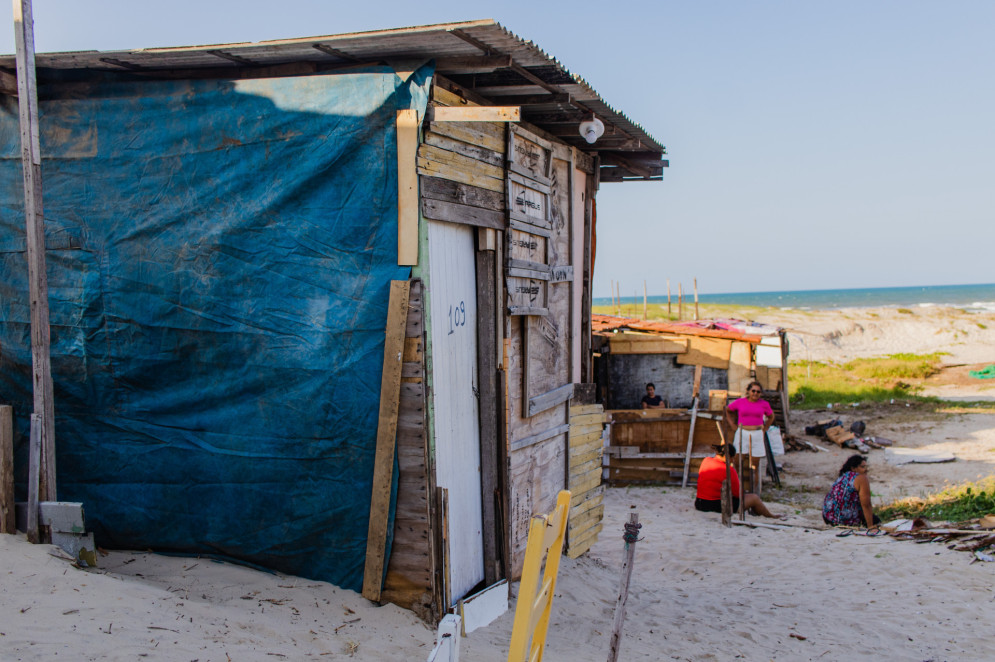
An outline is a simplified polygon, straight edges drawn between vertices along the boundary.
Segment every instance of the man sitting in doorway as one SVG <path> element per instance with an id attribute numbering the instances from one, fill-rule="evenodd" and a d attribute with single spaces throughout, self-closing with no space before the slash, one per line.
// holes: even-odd
<path id="1" fill-rule="evenodd" d="M 642 409 L 661 409 L 666 407 L 666 404 L 661 397 L 655 394 L 655 385 L 649 382 L 646 386 L 646 395 L 642 398 L 641 405 Z"/>

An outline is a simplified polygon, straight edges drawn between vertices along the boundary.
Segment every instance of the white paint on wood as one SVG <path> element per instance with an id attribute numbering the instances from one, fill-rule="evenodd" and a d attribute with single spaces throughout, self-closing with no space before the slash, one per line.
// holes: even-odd
<path id="1" fill-rule="evenodd" d="M 449 491 L 449 539 L 448 543 L 450 594 L 452 600 L 459 599 L 484 578 L 480 458 L 477 389 L 477 328 L 474 244 L 473 229 L 467 226 L 427 220 L 428 236 L 433 388 L 434 392 L 434 424 L 437 485 Z"/>
<path id="2" fill-rule="evenodd" d="M 459 655 L 461 624 L 461 616 L 454 614 L 448 614 L 442 620 L 439 625 L 436 644 L 427 658 L 427 662 L 459 662 Z"/>
<path id="3" fill-rule="evenodd" d="M 468 634 L 478 628 L 487 626 L 509 610 L 509 586 L 507 580 L 502 580 L 489 587 L 463 600 L 460 609 L 463 620 L 463 634 Z"/>

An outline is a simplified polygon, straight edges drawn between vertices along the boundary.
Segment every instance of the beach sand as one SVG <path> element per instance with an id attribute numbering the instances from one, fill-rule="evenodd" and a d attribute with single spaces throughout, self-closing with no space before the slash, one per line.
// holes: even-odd
<path id="1" fill-rule="evenodd" d="M 604 530 L 599 541 L 580 559 L 562 559 L 545 656 L 550 662 L 606 660 L 623 555 L 622 526 L 634 511 L 643 525 L 636 552 L 619 660 L 937 660 L 990 659 L 990 624 L 995 621 L 995 563 L 982 563 L 940 544 L 919 544 L 882 537 L 839 537 L 820 523 L 820 500 L 849 452 L 816 440 L 822 451 L 784 455 L 783 488 L 764 492 L 772 511 L 788 514 L 786 530 L 721 527 L 719 516 L 693 511 L 694 488 L 638 487 L 606 489 Z M 0 535 L 0 660 L 279 660 L 425 660 L 434 642 L 435 630 L 396 605 L 378 606 L 351 592 L 319 582 L 209 560 L 116 550 L 100 558 L 100 569 L 78 570 L 49 546 L 28 544 L 23 536 Z M 917 308 L 910 313 L 882 310 L 835 313 L 772 312 L 766 319 L 793 329 L 814 361 L 907 352 L 950 351 L 949 363 L 980 364 L 995 361 L 995 320 L 953 312 L 935 316 Z M 865 420 L 868 434 L 888 437 L 902 447 L 951 452 L 958 459 L 946 464 L 892 464 L 881 449 L 869 454 L 875 506 L 896 496 L 924 493 L 993 473 L 995 462 L 995 413 L 927 413 L 918 409 L 886 404 L 832 411 L 846 422 Z M 513 618 L 511 611 L 461 640 L 461 659 L 485 662 L 506 660 Z M 989 385 L 950 373 L 945 384 L 964 397 L 992 395 Z M 791 421 L 795 432 L 828 412 L 797 412 Z M 798 343 L 792 342 L 792 357 L 803 358 Z"/>

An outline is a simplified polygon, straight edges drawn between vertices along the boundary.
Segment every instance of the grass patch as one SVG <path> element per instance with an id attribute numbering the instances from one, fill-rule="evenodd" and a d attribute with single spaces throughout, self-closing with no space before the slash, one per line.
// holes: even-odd
<path id="1" fill-rule="evenodd" d="M 984 330 L 988 328 L 987 325 L 984 324 L 980 322 L 976 322 L 976 324 L 980 329 Z"/>
<path id="2" fill-rule="evenodd" d="M 960 522 L 995 513 L 995 477 L 991 476 L 982 480 L 949 487 L 937 493 L 923 497 L 913 497 L 900 499 L 879 510 L 878 514 L 885 521 L 901 518 L 909 518 L 922 517 L 927 519 Z"/>
<path id="3" fill-rule="evenodd" d="M 899 308 L 898 307 L 897 312 L 901 314 L 909 314 L 909 315 L 913 314 L 913 311 L 909 309 L 905 308 Z"/>
<path id="4" fill-rule="evenodd" d="M 924 398 L 917 396 L 923 380 L 938 371 L 942 354 L 934 353 L 923 355 L 901 353 L 882 358 L 856 359 L 842 364 L 814 361 L 798 361 L 789 363 L 789 396 L 792 403 L 803 409 L 820 408 L 832 403 L 884 402 L 894 399 L 933 402 L 936 398 Z"/>

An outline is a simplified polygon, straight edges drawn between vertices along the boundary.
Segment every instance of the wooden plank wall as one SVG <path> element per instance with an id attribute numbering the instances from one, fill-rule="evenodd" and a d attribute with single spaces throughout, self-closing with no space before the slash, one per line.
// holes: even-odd
<path id="1" fill-rule="evenodd" d="M 548 312 L 539 324 L 527 316 L 507 318 L 506 334 L 511 344 L 507 368 L 509 401 L 508 438 L 510 453 L 508 494 L 510 523 L 509 557 L 512 579 L 520 575 L 526 546 L 529 522 L 534 515 L 551 511 L 555 504 L 557 493 L 566 486 L 568 474 L 567 435 L 570 424 L 569 401 L 528 417 L 527 393 L 571 383 L 572 341 L 570 282 L 549 283 Z M 548 263 L 552 266 L 570 266 L 571 192 L 572 178 L 577 171 L 572 164 L 572 149 L 547 135 L 541 135 L 552 144 L 552 158 L 550 208 L 552 225 L 550 230 Z M 535 383 L 525 382 L 527 374 Z M 535 128 L 526 126 L 526 130 L 538 132 Z"/>
<path id="2" fill-rule="evenodd" d="M 571 492 L 571 507 L 569 516 L 567 556 L 577 558 L 592 546 L 602 528 L 603 500 L 602 472 L 604 411 L 600 403 L 570 406 L 569 459 L 568 488 Z"/>
<path id="3" fill-rule="evenodd" d="M 441 617 L 442 609 L 436 575 L 438 556 L 431 528 L 433 481 L 430 466 L 426 429 L 424 338 L 424 288 L 421 280 L 413 280 L 410 289 L 402 368 L 402 381 L 399 407 L 397 437 L 397 454 L 399 470 L 397 501 L 392 545 L 381 601 L 393 603 L 412 610 L 426 621 L 435 622 Z"/>
<path id="4" fill-rule="evenodd" d="M 609 484 L 615 485 L 680 482 L 690 427 L 691 417 L 687 410 L 657 410 L 648 416 L 643 410 L 609 412 L 612 419 L 609 450 Z M 711 446 L 722 442 L 715 421 L 700 415 L 696 423 L 692 449 L 691 472 L 695 473 L 703 458 L 713 454 Z"/>

